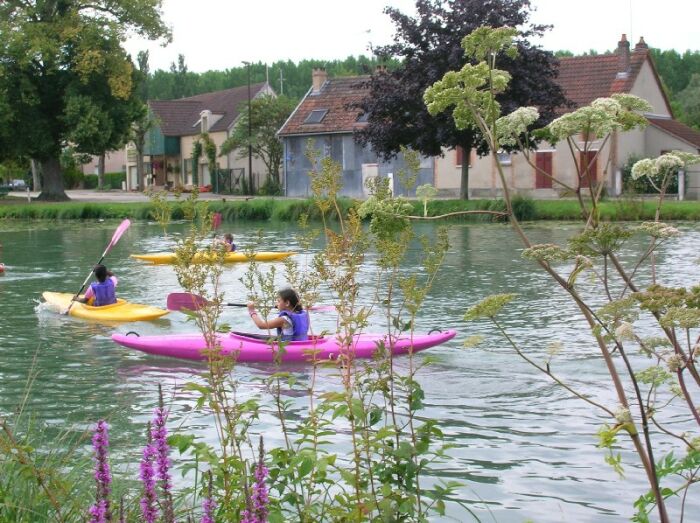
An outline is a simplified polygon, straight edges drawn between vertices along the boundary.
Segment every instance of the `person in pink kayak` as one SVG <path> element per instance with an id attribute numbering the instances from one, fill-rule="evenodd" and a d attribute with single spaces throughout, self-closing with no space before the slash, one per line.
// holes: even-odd
<path id="1" fill-rule="evenodd" d="M 278 291 L 277 307 L 279 312 L 277 317 L 266 321 L 261 318 L 255 309 L 255 305 L 252 301 L 247 304 L 249 314 L 252 320 L 259 329 L 276 329 L 278 337 L 284 341 L 301 341 L 308 340 L 309 319 L 308 312 L 304 310 L 297 293 L 291 287 Z"/>
<path id="2" fill-rule="evenodd" d="M 113 304 L 117 302 L 116 294 L 115 290 L 118 283 L 117 277 L 102 264 L 94 266 L 93 272 L 98 282 L 91 283 L 85 293 L 83 298 L 76 298 L 76 301 L 98 307 Z"/>

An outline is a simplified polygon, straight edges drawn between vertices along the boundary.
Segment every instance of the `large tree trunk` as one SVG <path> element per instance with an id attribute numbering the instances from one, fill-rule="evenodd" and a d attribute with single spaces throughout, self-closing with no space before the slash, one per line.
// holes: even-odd
<path id="1" fill-rule="evenodd" d="M 471 155 L 471 148 L 464 148 L 461 169 L 460 194 L 460 198 L 465 200 L 469 200 L 469 163 Z"/>
<path id="2" fill-rule="evenodd" d="M 41 166 L 44 178 L 44 183 L 41 192 L 36 200 L 51 201 L 66 201 L 70 199 L 65 192 L 60 164 L 58 157 L 53 157 L 42 161 Z"/>
<path id="3" fill-rule="evenodd" d="M 41 176 L 40 171 L 39 164 L 36 160 L 32 159 L 30 160 L 33 182 L 33 191 L 41 191 L 42 189 Z"/>
<path id="4" fill-rule="evenodd" d="M 104 187 L 105 161 L 105 153 L 102 153 L 98 158 L 98 174 L 97 172 L 98 179 L 98 183 L 97 188 L 101 191 Z"/>
<path id="5" fill-rule="evenodd" d="M 136 189 L 139 191 L 144 191 L 144 171 L 143 152 L 145 148 L 145 139 L 143 135 L 138 135 L 135 140 L 135 144 L 137 155 L 136 164 L 137 176 L 136 174 L 137 181 L 137 185 Z"/>

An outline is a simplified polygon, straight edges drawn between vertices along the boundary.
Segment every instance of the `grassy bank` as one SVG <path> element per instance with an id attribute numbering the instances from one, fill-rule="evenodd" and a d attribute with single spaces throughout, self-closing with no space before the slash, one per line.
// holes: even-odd
<path id="1" fill-rule="evenodd" d="M 20 203 L 0 199 L 0 219 L 21 220 L 115 219 L 129 218 L 139 220 L 152 220 L 154 208 L 150 203 L 101 203 L 79 202 L 44 203 Z M 312 200 L 256 198 L 246 201 L 209 201 L 209 210 L 222 213 L 224 221 L 244 220 L 272 220 L 295 221 L 305 212 L 313 219 L 320 219 L 320 213 Z M 580 212 L 577 202 L 572 200 L 532 200 L 524 198 L 515 198 L 513 203 L 517 216 L 522 220 L 554 220 L 567 221 L 580 219 Z M 636 221 L 653 219 L 656 208 L 656 201 L 625 199 L 601 202 L 601 219 L 605 221 Z M 463 211 L 487 210 L 492 211 L 503 211 L 505 206 L 502 200 L 436 200 L 428 203 L 428 216 L 436 216 Z M 662 205 L 661 220 L 681 220 L 700 221 L 700 202 L 694 201 L 679 202 L 670 200 Z M 448 218 L 452 221 L 494 221 L 493 215 L 464 215 Z M 183 211 L 181 203 L 172 202 L 172 219 L 183 219 Z M 413 215 L 423 216 L 423 204 L 415 200 Z M 346 198 L 340 204 L 347 209 L 356 202 Z"/>

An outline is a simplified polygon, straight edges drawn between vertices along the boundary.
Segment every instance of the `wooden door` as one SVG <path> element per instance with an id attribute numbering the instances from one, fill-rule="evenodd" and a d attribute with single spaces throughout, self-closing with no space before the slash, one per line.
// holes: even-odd
<path id="1" fill-rule="evenodd" d="M 597 158 L 596 158 L 598 151 L 580 152 L 580 187 L 590 187 L 592 181 L 597 183 Z"/>
<path id="2" fill-rule="evenodd" d="M 538 189 L 552 189 L 552 179 L 544 174 L 545 173 L 552 176 L 553 172 L 552 167 L 552 160 L 553 154 L 550 152 L 536 152 L 536 161 L 535 188 Z"/>

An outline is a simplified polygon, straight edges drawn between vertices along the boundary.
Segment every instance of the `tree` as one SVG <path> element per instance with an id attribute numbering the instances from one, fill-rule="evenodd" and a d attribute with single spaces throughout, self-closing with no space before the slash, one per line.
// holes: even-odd
<path id="1" fill-rule="evenodd" d="M 0 108 L 8 113 L 0 116 L 0 159 L 22 157 L 35 158 L 42 166 L 44 182 L 40 200 L 66 200 L 59 160 L 62 148 L 69 143 L 85 150 L 93 150 L 101 139 L 97 135 L 108 134 L 112 140 L 125 123 L 116 123 L 105 133 L 104 125 L 112 118 L 124 119 L 133 87 L 131 62 L 121 45 L 128 31 L 153 39 L 168 38 L 170 34 L 160 18 L 161 0 L 95 0 L 88 3 L 77 0 L 46 0 L 41 2 L 23 2 L 13 1 L 0 3 Z"/>
<path id="2" fill-rule="evenodd" d="M 688 125 L 696 129 L 700 130 L 700 74 L 695 73 L 691 78 L 685 89 L 678 93 L 677 97 L 678 103 L 682 111 L 681 120 Z"/>
<path id="3" fill-rule="evenodd" d="M 458 70 L 468 61 L 460 44 L 463 37 L 482 25 L 520 27 L 521 31 L 517 44 L 519 54 L 514 58 L 503 56 L 500 60 L 501 66 L 511 74 L 512 79 L 507 90 L 499 96 L 499 102 L 507 113 L 520 106 L 533 105 L 540 107 L 540 118 L 537 125 L 544 125 L 554 117 L 556 108 L 568 104 L 561 89 L 555 82 L 558 62 L 552 54 L 530 44 L 528 38 L 541 35 L 549 26 L 529 24 L 530 0 L 416 0 L 417 18 L 412 18 L 393 8 L 384 9 L 396 27 L 395 43 L 376 49 L 376 54 L 386 59 L 399 57 L 404 61 L 396 70 L 374 74 L 367 84 L 370 93 L 358 107 L 368 115 L 368 126 L 357 134 L 358 143 L 369 146 L 386 158 L 394 157 L 404 145 L 429 156 L 441 155 L 443 147 L 460 147 L 467 152 L 476 146 L 478 154 L 485 154 L 489 150 L 478 129 L 456 129 L 450 116 L 443 113 L 432 116 L 427 112 L 423 99 L 424 90 L 440 79 L 447 71 Z M 463 161 L 460 194 L 462 198 L 468 198 L 468 161 Z"/>
<path id="4" fill-rule="evenodd" d="M 150 112 L 147 103 L 149 96 L 149 55 L 148 51 L 140 51 L 137 56 L 138 69 L 135 72 L 135 90 L 136 96 L 139 102 L 135 108 L 135 112 L 133 121 L 131 138 L 134 144 L 137 156 L 136 161 L 137 190 L 141 191 L 145 189 L 144 182 L 144 164 L 143 159 L 145 148 L 146 135 L 154 125 L 154 121 L 153 116 Z"/>
<path id="5" fill-rule="evenodd" d="M 261 159 L 266 167 L 268 177 L 274 186 L 279 187 L 280 181 L 279 173 L 282 162 L 283 146 L 276 134 L 295 108 L 295 102 L 284 96 L 264 96 L 252 100 L 250 105 L 251 125 L 251 133 L 249 138 L 249 116 L 247 102 L 233 130 L 232 135 L 221 145 L 220 155 L 226 154 L 239 149 L 238 158 L 246 158 L 248 145 L 252 146 L 252 154 Z"/>

